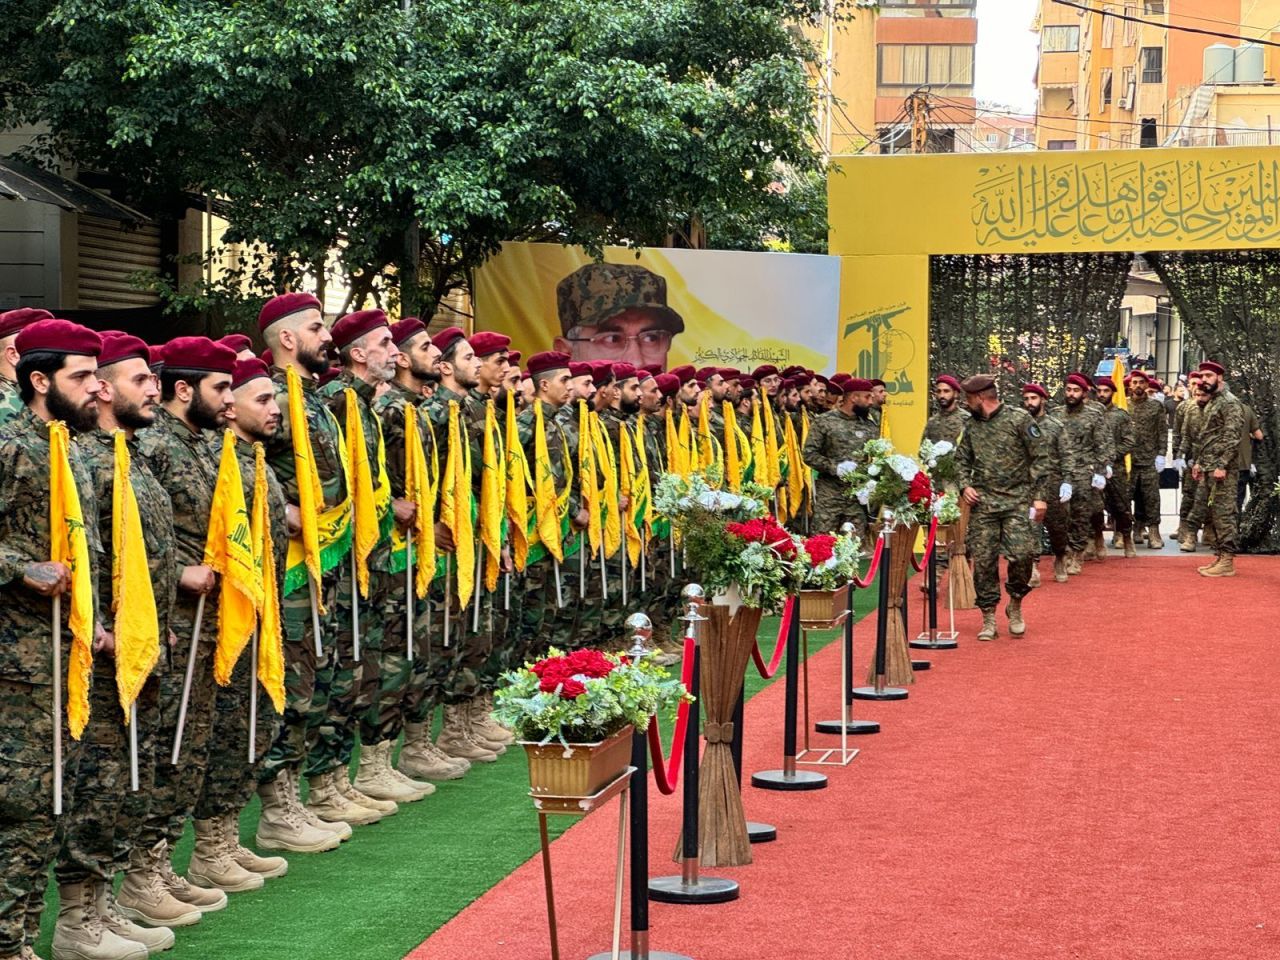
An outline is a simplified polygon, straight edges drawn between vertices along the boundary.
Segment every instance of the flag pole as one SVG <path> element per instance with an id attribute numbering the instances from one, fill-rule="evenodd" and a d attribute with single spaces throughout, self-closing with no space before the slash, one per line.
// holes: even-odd
<path id="1" fill-rule="evenodd" d="M 629 552 L 624 538 L 624 542 L 620 551 L 621 587 L 621 601 L 624 607 L 628 604 L 627 594 L 627 571 L 629 564 Z"/>
<path id="2" fill-rule="evenodd" d="M 553 559 L 554 573 L 555 577 L 556 599 L 557 609 L 563 608 L 564 604 L 563 600 L 560 562 Z"/>
<path id="3" fill-rule="evenodd" d="M 177 767 L 179 758 L 194 672 L 198 644 L 206 601 L 206 594 L 201 594 L 198 599 L 183 688 L 181 696 L 179 713 L 171 757 L 171 764 Z"/>
<path id="4" fill-rule="evenodd" d="M 451 556 L 446 554 L 445 559 L 443 588 L 445 601 L 444 608 L 443 641 L 444 648 L 449 648 L 450 642 L 451 608 L 451 600 L 449 587 Z"/>
<path id="5" fill-rule="evenodd" d="M 416 601 L 414 575 L 413 544 L 406 542 L 406 654 L 409 661 L 413 659 L 413 649 L 414 607 Z"/>
<path id="6" fill-rule="evenodd" d="M 259 628 L 254 628 L 251 638 L 250 704 L 249 709 L 248 756 L 248 762 L 251 766 L 256 760 L 256 745 L 258 701 L 259 635 Z"/>
<path id="7" fill-rule="evenodd" d="M 647 590 L 646 579 L 647 581 L 647 551 L 649 542 L 647 530 L 642 533 L 642 551 L 640 561 L 640 567 L 641 589 L 642 593 Z"/>
<path id="8" fill-rule="evenodd" d="M 586 592 L 586 560 L 587 544 L 586 537 L 584 532 L 579 532 L 579 592 L 580 600 L 585 600 Z"/>
<path id="9" fill-rule="evenodd" d="M 479 633 L 480 625 L 480 611 L 481 601 L 480 594 L 483 586 L 482 577 L 482 562 L 484 551 L 479 549 L 476 556 L 476 568 L 472 598 L 473 607 L 472 624 L 473 633 Z"/>
<path id="10" fill-rule="evenodd" d="M 361 659 L 360 648 L 359 599 L 359 589 L 355 548 L 353 536 L 353 544 L 351 558 L 352 618 L 353 640 L 353 661 L 359 663 Z"/>
<path id="11" fill-rule="evenodd" d="M 307 577 L 309 589 L 315 651 L 316 656 L 318 661 L 323 659 L 323 650 L 322 637 L 319 616 L 319 606 L 317 584 L 315 580 L 308 571 Z"/>
<path id="12" fill-rule="evenodd" d="M 510 611 L 510 606 L 511 574 L 509 571 L 504 574 L 504 611 Z"/>
<path id="13" fill-rule="evenodd" d="M 62 791 L 63 781 L 62 705 L 61 628 L 61 595 L 55 595 L 52 600 L 52 684 L 54 733 L 53 748 L 53 812 L 56 817 L 63 813 Z"/>
<path id="14" fill-rule="evenodd" d="M 606 553 L 603 543 L 600 550 L 600 569 L 602 589 L 602 598 L 607 601 L 608 599 L 607 572 Z"/>
<path id="15" fill-rule="evenodd" d="M 130 791 L 136 793 L 139 789 L 139 775 L 137 733 L 137 709 L 136 701 L 130 707 L 129 739 L 130 749 Z"/>

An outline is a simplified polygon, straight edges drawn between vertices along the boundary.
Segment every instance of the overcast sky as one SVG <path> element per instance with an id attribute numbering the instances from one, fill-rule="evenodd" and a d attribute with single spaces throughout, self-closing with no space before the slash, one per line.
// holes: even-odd
<path id="1" fill-rule="evenodd" d="M 976 99 L 1010 105 L 1019 110 L 1030 112 L 1034 110 L 1036 98 L 1033 80 L 1037 56 L 1037 37 L 1029 29 L 1036 11 L 1037 0 L 977 0 L 978 42 L 976 54 Z"/>

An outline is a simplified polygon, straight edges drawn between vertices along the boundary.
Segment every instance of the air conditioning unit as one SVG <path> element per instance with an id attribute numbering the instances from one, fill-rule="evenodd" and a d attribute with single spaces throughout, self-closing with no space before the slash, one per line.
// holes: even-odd
<path id="1" fill-rule="evenodd" d="M 1119 98 L 1118 105 L 1120 110 L 1133 110 L 1136 82 L 1131 80 L 1122 96 Z"/>

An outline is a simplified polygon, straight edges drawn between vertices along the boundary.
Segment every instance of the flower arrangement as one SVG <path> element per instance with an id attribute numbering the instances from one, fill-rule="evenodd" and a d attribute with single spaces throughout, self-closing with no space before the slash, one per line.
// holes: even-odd
<path id="1" fill-rule="evenodd" d="M 840 535 L 826 534 L 815 534 L 804 540 L 800 546 L 800 583 L 801 589 L 814 590 L 835 590 L 847 583 L 854 577 L 860 554 L 859 540 L 851 534 L 845 533 Z"/>
<path id="2" fill-rule="evenodd" d="M 958 483 L 959 477 L 958 467 L 955 461 L 955 445 L 948 441 L 932 442 L 926 439 L 922 441 L 919 452 L 919 462 L 923 464 L 935 486 L 940 487 L 953 487 Z"/>
<path id="3" fill-rule="evenodd" d="M 927 524 L 932 516 L 934 497 L 934 486 L 929 474 L 911 458 L 895 452 L 891 443 L 887 439 L 868 440 L 854 468 L 847 471 L 844 478 L 850 490 L 859 502 L 868 508 L 874 518 L 884 511 L 891 513 L 893 525 Z"/>
<path id="4" fill-rule="evenodd" d="M 513 729 L 519 739 L 546 744 L 556 739 L 567 747 L 569 743 L 594 743 L 607 739 L 630 724 L 643 728 L 654 713 L 692 699 L 679 679 L 672 678 L 664 669 L 645 660 L 634 661 L 622 654 L 606 654 L 590 648 L 567 653 L 551 647 L 546 657 L 503 675 L 501 686 L 495 691 L 493 715 L 498 722 Z"/>

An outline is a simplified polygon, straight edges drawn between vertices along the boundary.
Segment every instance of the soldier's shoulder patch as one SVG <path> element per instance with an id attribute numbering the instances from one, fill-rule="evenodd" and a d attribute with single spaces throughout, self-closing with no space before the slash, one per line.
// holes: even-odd
<path id="1" fill-rule="evenodd" d="M 1040 438 L 1042 434 L 1037 424 L 1033 422 L 1027 426 L 1027 432 L 1030 437 L 1035 438 Z"/>

